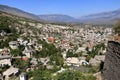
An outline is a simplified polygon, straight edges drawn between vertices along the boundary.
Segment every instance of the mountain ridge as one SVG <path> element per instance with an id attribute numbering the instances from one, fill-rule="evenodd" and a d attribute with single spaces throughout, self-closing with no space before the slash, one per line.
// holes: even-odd
<path id="1" fill-rule="evenodd" d="M 60 14 L 49 14 L 45 15 L 39 15 L 39 18 L 45 20 L 52 22 L 77 22 L 79 21 L 75 18 L 68 15 Z"/>
<path id="2" fill-rule="evenodd" d="M 28 19 L 38 20 L 39 21 L 40 20 L 37 15 L 30 13 L 27 12 L 17 8 L 12 7 L 5 5 L 0 5 L 0 11 L 1 11 L 15 15 L 21 17 L 30 18 Z"/>
<path id="3" fill-rule="evenodd" d="M 113 24 L 118 20 L 120 19 L 120 9 L 115 10 L 111 11 L 98 13 L 94 14 L 86 15 L 88 16 L 83 16 L 79 18 L 75 18 L 68 15 L 60 14 L 54 14 L 42 15 L 38 15 L 27 12 L 17 8 L 12 7 L 5 5 L 0 5 L 0 11 L 1 11 L 12 14 L 17 16 L 24 17 L 30 19 L 39 21 L 43 21 L 55 23 L 60 23 L 58 22 L 62 23 L 60 22 L 65 23 L 83 23 L 87 24 L 85 23 L 100 24 Z"/>
<path id="4" fill-rule="evenodd" d="M 93 14 L 81 17 L 82 18 L 78 18 L 83 22 L 94 23 L 94 22 L 103 23 L 113 23 L 111 24 L 115 23 L 119 18 L 120 20 L 120 9 L 117 9 L 117 10 L 105 12 Z"/>

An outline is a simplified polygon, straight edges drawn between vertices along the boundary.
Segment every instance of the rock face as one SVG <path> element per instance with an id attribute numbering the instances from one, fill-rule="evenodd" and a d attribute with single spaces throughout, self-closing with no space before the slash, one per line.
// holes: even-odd
<path id="1" fill-rule="evenodd" d="M 102 73 L 103 80 L 120 80 L 120 43 L 118 42 L 113 41 L 109 41 L 108 44 L 108 46 L 105 60 L 104 67 Z"/>

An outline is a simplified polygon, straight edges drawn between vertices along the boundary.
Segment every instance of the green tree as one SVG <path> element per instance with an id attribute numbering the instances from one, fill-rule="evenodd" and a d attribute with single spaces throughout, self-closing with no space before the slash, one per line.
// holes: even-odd
<path id="1" fill-rule="evenodd" d="M 37 69 L 39 70 L 36 70 L 28 72 L 28 76 L 29 78 L 33 77 L 33 79 L 31 80 L 52 80 L 51 75 L 51 71 L 49 70 L 43 70 Z"/>
<path id="2" fill-rule="evenodd" d="M 50 56 L 50 61 L 54 62 L 52 61 L 56 62 L 54 64 L 58 66 L 63 66 L 64 62 L 64 60 L 61 54 L 59 53 L 57 53 Z"/>
<path id="3" fill-rule="evenodd" d="M 20 71 L 25 72 L 26 72 L 26 70 L 30 65 L 30 60 L 26 61 L 25 61 L 21 59 L 13 59 L 12 62 L 12 64 L 16 67 L 20 69 Z"/>
<path id="4" fill-rule="evenodd" d="M 69 57 L 73 57 L 73 53 L 72 50 L 68 50 L 67 53 L 66 57 L 68 58 Z"/>
<path id="5" fill-rule="evenodd" d="M 56 48 L 54 44 L 48 44 L 47 42 L 43 41 L 42 42 L 42 47 L 43 47 L 41 51 L 40 50 L 41 57 L 45 57 L 50 56 L 57 53 L 57 52 L 60 50 Z"/>

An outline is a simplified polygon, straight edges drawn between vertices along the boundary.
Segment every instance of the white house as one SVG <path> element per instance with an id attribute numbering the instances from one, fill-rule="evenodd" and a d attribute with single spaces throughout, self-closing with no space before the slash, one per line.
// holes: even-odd
<path id="1" fill-rule="evenodd" d="M 12 49 L 17 49 L 19 45 L 17 41 L 12 41 L 10 42 L 9 43 L 9 47 Z"/>
<path id="2" fill-rule="evenodd" d="M 0 49 L 0 67 L 4 67 L 2 66 L 7 65 L 11 66 L 11 61 L 10 50 L 6 48 L 2 49 Z"/>
<path id="3" fill-rule="evenodd" d="M 0 66 L 3 67 L 4 65 L 8 65 L 11 66 L 11 56 L 9 55 L 3 55 L 5 56 L 1 55 L 0 56 Z"/>
<path id="4" fill-rule="evenodd" d="M 79 59 L 75 57 L 71 57 L 73 58 L 67 58 L 65 62 L 66 65 L 71 66 L 69 65 L 79 66 Z"/>
<path id="5" fill-rule="evenodd" d="M 3 76 L 5 77 L 5 80 L 9 80 L 9 77 L 13 75 L 16 75 L 19 71 L 19 69 L 17 68 L 15 68 L 11 66 L 10 68 L 3 72 Z"/>
<path id="6" fill-rule="evenodd" d="M 7 59 L 1 59 L 0 62 L 0 66 L 3 67 L 4 65 L 8 65 L 11 66 L 11 59 L 9 58 Z"/>
<path id="7" fill-rule="evenodd" d="M 40 61 L 44 64 L 42 65 L 47 65 L 47 63 L 48 63 L 50 59 L 47 57 L 45 58 L 40 58 Z"/>
<path id="8" fill-rule="evenodd" d="M 75 66 L 86 65 L 90 64 L 86 61 L 85 61 L 84 57 L 81 57 L 81 59 L 79 58 L 73 57 L 71 58 L 67 58 L 65 62 L 65 64 L 69 65 L 68 66 L 72 65 Z M 83 59 L 82 60 L 82 58 L 83 58 Z"/>
<path id="9" fill-rule="evenodd" d="M 33 52 L 29 50 L 21 52 L 24 54 L 25 54 L 26 57 L 31 58 Z"/>
<path id="10" fill-rule="evenodd" d="M 26 74 L 22 73 L 19 77 L 20 80 L 27 80 Z"/>
<path id="11" fill-rule="evenodd" d="M 22 53 L 26 55 L 26 57 L 31 58 L 32 54 L 33 54 L 33 50 L 29 49 L 26 47 L 25 47 L 24 51 Z"/>

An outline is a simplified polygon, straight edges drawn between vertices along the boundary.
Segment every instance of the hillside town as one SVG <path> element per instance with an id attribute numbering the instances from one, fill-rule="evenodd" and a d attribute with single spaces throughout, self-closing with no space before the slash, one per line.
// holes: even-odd
<path id="1" fill-rule="evenodd" d="M 0 80 L 42 80 L 40 79 L 34 79 L 34 72 L 37 70 L 43 71 L 44 70 L 48 70 L 48 73 L 46 73 L 48 76 L 44 76 L 44 80 L 58 80 L 52 78 L 56 76 L 59 74 L 68 70 L 74 70 L 72 71 L 78 70 L 84 73 L 85 72 L 91 72 L 95 73 L 99 72 L 100 66 L 100 65 L 103 61 L 104 63 L 107 44 L 107 43 L 111 38 L 112 40 L 112 28 L 110 27 L 101 27 L 103 26 L 97 27 L 98 26 L 93 27 L 92 25 L 88 24 L 87 24 L 83 26 L 79 25 L 75 26 L 66 25 L 46 24 L 30 22 L 20 20 L 19 23 L 14 23 L 14 26 L 13 25 L 9 25 L 9 29 L 16 28 L 14 29 L 17 31 L 12 30 L 14 31 L 9 32 L 4 29 L 0 29 Z M 50 79 L 48 79 L 49 76 L 50 76 L 54 76 Z"/>

